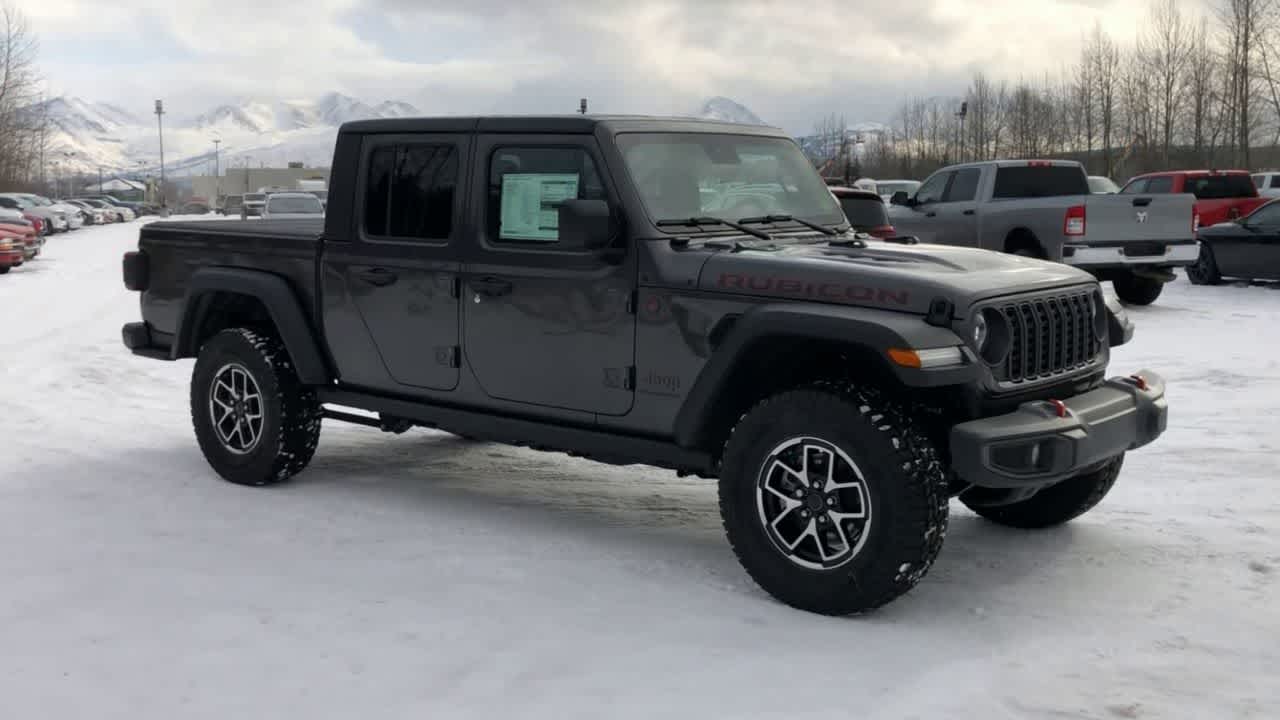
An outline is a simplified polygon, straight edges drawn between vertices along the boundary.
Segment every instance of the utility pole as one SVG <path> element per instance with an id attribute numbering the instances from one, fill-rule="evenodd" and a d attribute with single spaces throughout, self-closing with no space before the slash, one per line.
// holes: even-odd
<path id="1" fill-rule="evenodd" d="M 219 151 L 220 139 L 216 138 L 212 140 L 215 148 L 214 155 L 215 169 L 214 173 L 215 183 L 214 204 L 216 205 L 221 196 L 220 189 L 220 172 Z"/>
<path id="2" fill-rule="evenodd" d="M 160 166 L 160 189 L 161 205 L 162 209 L 167 209 L 167 201 L 165 189 L 165 167 L 164 162 L 163 139 L 162 116 L 164 113 L 162 100 L 158 99 L 155 102 L 155 113 L 157 117 L 157 121 L 159 142 Z"/>

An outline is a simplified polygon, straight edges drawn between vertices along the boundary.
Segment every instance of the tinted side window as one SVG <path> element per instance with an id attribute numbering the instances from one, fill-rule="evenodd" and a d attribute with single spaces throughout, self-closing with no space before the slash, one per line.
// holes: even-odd
<path id="1" fill-rule="evenodd" d="M 1168 193 L 1172 192 L 1173 178 L 1169 176 L 1153 177 L 1149 181 L 1144 192 L 1153 194 Z"/>
<path id="2" fill-rule="evenodd" d="M 941 201 L 949 179 L 954 173 L 948 172 L 937 174 L 931 177 L 917 190 L 916 197 L 917 202 L 921 204 Z"/>
<path id="3" fill-rule="evenodd" d="M 1273 227 L 1280 225 L 1280 204 L 1271 203 L 1260 208 L 1249 215 L 1247 223 L 1254 226 Z"/>
<path id="4" fill-rule="evenodd" d="M 977 168 L 968 168 L 957 171 L 946 194 L 945 202 L 960 202 L 973 201 L 976 197 L 977 188 L 981 174 L 981 170 Z"/>
<path id="5" fill-rule="evenodd" d="M 1256 197 L 1257 192 L 1249 175 L 1239 174 L 1229 175 L 1205 175 L 1188 177 L 1186 181 L 1186 191 L 1192 193 L 1199 199 L 1216 199 L 1246 197 Z"/>
<path id="6" fill-rule="evenodd" d="M 561 201 L 569 199 L 608 199 L 594 162 L 585 149 L 578 147 L 497 148 L 491 157 L 488 181 L 488 205 L 486 217 L 489 238 L 496 243 L 526 245 L 532 247 L 554 249 L 559 240 L 558 209 Z"/>
<path id="7" fill-rule="evenodd" d="M 423 144 L 399 144 L 376 147 L 370 154 L 366 182 L 364 220 L 366 233 L 371 236 L 413 239 L 446 240 L 451 235 L 458 170 L 457 150 L 453 145 Z"/>
<path id="8" fill-rule="evenodd" d="M 1141 178 L 1131 182 L 1121 190 L 1121 194 L 1140 194 L 1146 191 L 1146 189 L 1151 179 L 1145 178 Z"/>
<path id="9" fill-rule="evenodd" d="M 1090 194 L 1085 173 L 1077 166 L 1044 166 L 1029 165 L 1023 166 L 1001 167 L 997 169 L 993 198 L 1032 198 Z"/>
<path id="10" fill-rule="evenodd" d="M 882 200 L 877 197 L 840 197 L 839 202 L 848 220 L 853 227 L 860 229 L 866 229 L 888 225 L 887 211 Z"/>
<path id="11" fill-rule="evenodd" d="M 1280 188 L 1280 174 L 1275 175 L 1271 175 L 1269 187 L 1272 188 Z"/>

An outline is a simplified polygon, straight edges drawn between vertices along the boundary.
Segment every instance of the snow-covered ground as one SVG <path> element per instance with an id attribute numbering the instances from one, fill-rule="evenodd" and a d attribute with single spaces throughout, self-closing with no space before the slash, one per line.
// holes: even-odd
<path id="1" fill-rule="evenodd" d="M 1115 370 L 1158 369 L 1169 380 L 1170 428 L 1156 444 L 1130 455 L 1119 485 L 1098 509 L 1067 527 L 1035 534 L 1000 529 L 955 506 L 946 547 L 929 577 L 909 596 L 866 618 L 831 619 L 798 612 L 774 602 L 748 580 L 722 538 L 712 483 L 643 467 L 616 468 L 417 430 L 400 437 L 329 423 L 313 466 L 289 485 L 258 491 L 221 482 L 204 463 L 189 428 L 186 385 L 191 365 L 133 358 L 120 344 L 119 326 L 137 317 L 137 298 L 120 285 L 119 257 L 135 243 L 137 223 L 55 236 L 43 258 L 0 279 L 0 682 L 0 719 L 448 718 L 983 718 L 1280 718 L 1280 286 L 1195 288 L 1180 280 L 1152 307 L 1132 311 L 1139 328 L 1132 344 L 1116 351 Z"/>

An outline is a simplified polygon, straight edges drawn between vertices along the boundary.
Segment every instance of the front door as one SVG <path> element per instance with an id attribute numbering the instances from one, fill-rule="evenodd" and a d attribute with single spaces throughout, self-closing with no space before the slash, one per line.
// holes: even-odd
<path id="1" fill-rule="evenodd" d="M 451 390 L 458 386 L 460 359 L 459 336 L 459 262 L 456 241 L 463 216 L 464 174 L 471 138 L 467 135 L 366 136 L 356 191 L 352 236 L 345 243 L 326 238 L 323 266 L 326 334 L 334 340 L 334 359 L 345 382 L 388 391 Z M 356 339 L 371 338 L 374 352 Z"/>
<path id="2" fill-rule="evenodd" d="M 1271 204 L 1256 210 L 1243 223 L 1247 231 L 1225 240 L 1216 240 L 1212 246 L 1219 270 L 1223 275 L 1259 279 L 1280 279 L 1280 204 Z"/>
<path id="3" fill-rule="evenodd" d="M 936 204 L 936 218 L 938 230 L 933 241 L 945 244 L 969 247 L 977 247 L 979 239 L 976 196 L 982 172 L 980 168 L 963 168 L 954 172 L 941 202 Z"/>
<path id="4" fill-rule="evenodd" d="M 495 399 L 610 415 L 624 415 L 632 406 L 635 322 L 630 300 L 637 279 L 634 251 L 601 253 L 560 243 L 556 205 L 563 199 L 604 199 L 616 206 L 617 197 L 606 181 L 600 156 L 592 136 L 480 136 L 476 150 L 473 221 L 479 225 L 479 241 L 465 267 L 462 288 L 465 362 L 485 394 Z"/>
<path id="5" fill-rule="evenodd" d="M 890 221 L 900 235 L 911 235 L 926 243 L 940 242 L 940 219 L 937 215 L 953 171 L 935 173 L 926 180 L 917 191 L 910 205 L 890 206 Z"/>

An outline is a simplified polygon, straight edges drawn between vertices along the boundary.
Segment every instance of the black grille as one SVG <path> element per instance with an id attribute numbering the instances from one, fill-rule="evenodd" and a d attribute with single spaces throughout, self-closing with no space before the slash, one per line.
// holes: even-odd
<path id="1" fill-rule="evenodd" d="M 999 371 L 999 380 L 1020 383 L 1061 376 L 1091 365 L 1101 351 L 1101 345 L 1094 331 L 1090 308 L 1091 292 L 1080 292 L 1069 294 L 1031 299 L 1008 303 L 997 307 L 1011 325 L 1011 351 Z"/>

